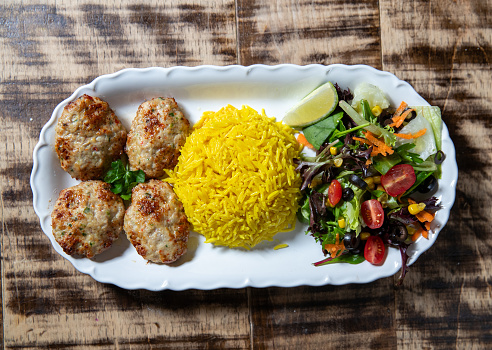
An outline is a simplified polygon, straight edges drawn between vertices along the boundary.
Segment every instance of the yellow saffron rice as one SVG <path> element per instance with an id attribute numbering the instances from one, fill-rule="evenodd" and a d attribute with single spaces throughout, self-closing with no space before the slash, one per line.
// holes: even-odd
<path id="1" fill-rule="evenodd" d="M 300 178 L 292 159 L 298 157 L 302 147 L 295 139 L 293 129 L 266 116 L 263 110 L 261 114 L 246 105 L 239 110 L 229 105 L 216 112 L 205 112 L 182 148 L 176 169 L 168 172 L 169 177 L 164 180 L 173 185 L 175 192 L 183 204 L 185 212 L 195 231 L 205 236 L 206 242 L 231 247 L 243 247 L 249 249 L 264 240 L 271 241 L 276 233 L 294 229 L 298 206 Z"/>

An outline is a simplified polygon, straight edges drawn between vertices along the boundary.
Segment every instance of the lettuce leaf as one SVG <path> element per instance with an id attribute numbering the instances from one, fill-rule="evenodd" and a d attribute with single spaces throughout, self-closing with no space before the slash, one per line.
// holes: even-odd
<path id="1" fill-rule="evenodd" d="M 367 82 L 363 82 L 356 87 L 354 91 L 354 97 L 351 105 L 357 112 L 362 113 L 362 109 L 360 103 L 362 100 L 366 100 L 369 104 L 371 109 L 377 105 L 384 109 L 388 108 L 390 104 L 384 92 L 378 87 Z"/>
<path id="2" fill-rule="evenodd" d="M 431 125 L 433 131 L 436 144 L 437 150 L 441 150 L 442 144 L 442 127 L 443 127 L 440 108 L 436 106 L 419 106 L 415 107 L 411 107 L 417 112 L 417 116 L 420 115 L 424 117 Z"/>
<path id="3" fill-rule="evenodd" d="M 354 185 L 347 181 L 343 179 L 339 179 L 340 182 L 343 188 L 350 188 L 354 191 L 354 195 L 353 199 L 349 201 L 345 201 L 340 208 L 341 213 L 345 220 L 348 227 L 358 235 L 361 231 L 361 224 L 359 219 L 360 215 L 360 209 L 361 205 L 360 200 L 361 197 L 365 191 L 360 189 Z"/>

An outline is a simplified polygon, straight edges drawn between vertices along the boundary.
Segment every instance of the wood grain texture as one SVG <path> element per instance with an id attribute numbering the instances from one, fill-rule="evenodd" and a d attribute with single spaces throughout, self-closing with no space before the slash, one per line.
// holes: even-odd
<path id="1" fill-rule="evenodd" d="M 296 1 L 238 0 L 238 26 L 239 64 L 248 65 L 257 63 L 274 64 L 284 63 L 305 64 L 315 63 L 326 64 L 338 63 L 353 64 L 359 63 L 371 65 L 380 69 L 379 12 L 377 0 L 350 1 Z"/>
<path id="2" fill-rule="evenodd" d="M 396 348 L 394 291 L 392 279 L 386 279 L 362 286 L 358 285 L 313 287 L 303 287 L 287 289 L 273 288 L 261 290 L 254 290 L 252 299 L 254 332 L 254 349 L 369 349 L 392 349 Z"/>
<path id="3" fill-rule="evenodd" d="M 92 278 L 79 273 L 66 261 L 54 252 L 48 239 L 41 231 L 33 210 L 29 179 L 32 163 L 32 152 L 41 128 L 49 118 L 55 106 L 80 85 L 89 82 L 98 75 L 129 67 L 217 64 L 222 65 L 236 62 L 234 2 L 181 2 L 172 5 L 159 2 L 88 2 L 58 1 L 46 4 L 3 2 L 0 18 L 1 59 L 2 65 L 0 91 L 2 138 L 0 173 L 2 214 L 2 273 L 3 345 L 7 348 L 37 348 L 82 349 L 94 346 L 102 349 L 195 348 L 249 348 L 250 336 L 246 290 L 166 292 L 126 291 L 113 286 L 96 283 Z"/>
<path id="4" fill-rule="evenodd" d="M 1 338 L 4 349 L 176 349 L 232 348 L 237 349 L 450 349 L 492 349 L 492 218 L 491 206 L 492 144 L 491 136 L 492 96 L 490 60 L 492 35 L 490 18 L 491 0 L 445 0 L 281 1 L 121 1 L 5 1 L 0 2 L 0 143 L 1 283 L 2 327 Z M 443 110 L 443 117 L 455 142 L 460 173 L 456 202 L 450 220 L 433 247 L 412 266 L 402 289 L 394 290 L 395 276 L 364 285 L 198 291 L 171 292 L 130 291 L 99 283 L 77 271 L 53 250 L 34 213 L 29 182 L 34 144 L 56 105 L 80 86 L 103 74 L 130 67 L 212 64 L 220 65 L 235 64 L 320 63 L 368 64 L 389 71 L 410 82 L 423 97 Z"/>

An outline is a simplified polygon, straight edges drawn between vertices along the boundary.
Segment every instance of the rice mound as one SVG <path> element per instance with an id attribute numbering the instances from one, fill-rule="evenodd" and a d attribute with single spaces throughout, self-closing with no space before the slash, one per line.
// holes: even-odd
<path id="1" fill-rule="evenodd" d="M 249 106 L 244 106 L 239 110 L 229 105 L 216 112 L 205 112 L 182 148 L 178 163 L 174 170 L 167 171 L 169 177 L 164 180 L 173 185 L 175 192 L 182 203 L 186 214 L 195 231 L 205 236 L 206 242 L 221 246 L 250 248 L 265 240 L 271 241 L 276 233 L 294 230 L 300 194 L 300 176 L 295 170 L 293 159 L 299 156 L 302 146 L 295 140 L 293 128 L 267 117 L 263 110 L 261 115 Z"/>

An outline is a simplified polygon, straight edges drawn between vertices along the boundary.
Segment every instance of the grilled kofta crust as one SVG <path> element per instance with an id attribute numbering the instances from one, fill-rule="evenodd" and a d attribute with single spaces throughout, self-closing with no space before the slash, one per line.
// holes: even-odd
<path id="1" fill-rule="evenodd" d="M 51 216 L 53 236 L 66 254 L 71 255 L 78 255 L 91 258 L 109 248 L 123 231 L 125 207 L 121 198 L 110 191 L 110 185 L 97 179 L 83 182 L 75 186 L 62 190 L 56 202 Z"/>
<path id="2" fill-rule="evenodd" d="M 174 98 L 162 98 L 158 97 L 140 104 L 136 115 L 132 122 L 127 141 L 126 148 L 126 152 L 128 156 L 131 170 L 143 170 L 148 178 L 159 178 L 165 176 L 165 169 L 173 169 L 177 163 L 181 148 L 190 132 L 190 123 L 184 116 Z"/>
<path id="3" fill-rule="evenodd" d="M 55 149 L 61 163 L 61 167 L 73 177 L 82 181 L 86 180 L 101 179 L 109 168 L 112 161 L 119 159 L 123 153 L 126 141 L 127 133 L 124 127 L 106 102 L 96 97 L 85 95 L 68 104 L 64 109 L 55 129 Z"/>
<path id="4" fill-rule="evenodd" d="M 186 253 L 190 227 L 182 205 L 169 184 L 159 180 L 152 179 L 145 183 L 139 184 L 133 189 L 131 204 L 126 212 L 124 222 L 124 229 L 128 238 L 139 254 L 146 260 L 159 263 L 169 263 L 173 262 Z"/>

